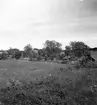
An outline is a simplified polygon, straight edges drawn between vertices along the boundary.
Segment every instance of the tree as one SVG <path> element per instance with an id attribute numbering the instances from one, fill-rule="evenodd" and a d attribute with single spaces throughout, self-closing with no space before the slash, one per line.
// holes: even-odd
<path id="1" fill-rule="evenodd" d="M 8 54 L 9 55 L 13 58 L 19 59 L 21 57 L 21 53 L 19 49 L 15 48 L 9 48 L 11 49 L 7 50 Z"/>
<path id="2" fill-rule="evenodd" d="M 28 44 L 24 47 L 24 51 L 26 55 L 26 57 L 32 57 L 32 53 L 33 49 L 31 45 L 29 44 Z"/>
<path id="3" fill-rule="evenodd" d="M 52 59 L 55 57 L 57 57 L 55 56 L 61 52 L 61 48 L 62 44 L 53 40 L 52 41 L 48 40 L 46 40 L 45 44 L 44 42 L 45 54 L 46 56 L 51 58 Z"/>
<path id="4" fill-rule="evenodd" d="M 44 49 L 39 49 L 38 51 L 38 55 L 42 57 L 46 56 L 45 55 L 45 49 L 43 48 Z"/>
<path id="5" fill-rule="evenodd" d="M 79 42 L 74 41 L 69 43 L 71 44 L 70 45 L 65 47 L 65 53 L 66 51 L 68 56 L 68 54 L 76 57 L 86 56 L 90 56 L 91 54 L 90 55 L 90 50 L 88 49 L 90 49 L 88 45 L 87 45 L 83 42 L 77 41 Z"/>
<path id="6" fill-rule="evenodd" d="M 67 56 L 71 55 L 71 47 L 70 46 L 66 46 L 65 49 L 65 55 Z"/>
<path id="7" fill-rule="evenodd" d="M 54 49 L 58 49 L 56 48 L 61 49 L 62 44 L 53 40 L 52 41 L 46 40 L 45 44 L 44 42 L 44 46 L 45 48 Z"/>
<path id="8" fill-rule="evenodd" d="M 22 55 L 20 51 L 15 53 L 15 57 L 16 59 L 20 59 L 21 55 Z"/>
<path id="9" fill-rule="evenodd" d="M 8 58 L 8 55 L 6 51 L 1 50 L 0 53 L 1 51 L 0 57 L 0 61 L 1 59 L 4 60 Z"/>

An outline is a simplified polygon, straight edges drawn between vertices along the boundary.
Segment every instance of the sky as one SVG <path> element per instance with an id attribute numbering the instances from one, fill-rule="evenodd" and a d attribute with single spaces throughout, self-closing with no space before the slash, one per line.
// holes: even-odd
<path id="1" fill-rule="evenodd" d="M 62 43 L 64 49 L 65 47 L 65 46 L 69 44 L 70 41 L 82 41 L 89 45 L 91 47 L 97 47 L 97 0 L 0 0 L 0 49 L 9 49 L 10 47 L 14 48 L 18 48 L 22 50 L 27 44 L 31 44 L 33 48 L 41 48 L 43 47 L 43 43 L 47 40 L 55 40 Z"/>

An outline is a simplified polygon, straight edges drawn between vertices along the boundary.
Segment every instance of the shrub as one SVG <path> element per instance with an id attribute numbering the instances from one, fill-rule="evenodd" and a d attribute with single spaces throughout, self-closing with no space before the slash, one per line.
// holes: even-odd
<path id="1" fill-rule="evenodd" d="M 24 83 L 19 83 L 19 85 L 18 86 L 16 80 L 10 80 L 10 83 L 13 84 L 9 86 L 11 87 L 7 87 L 0 89 L 0 101 L 5 105 L 96 105 L 95 97 L 96 97 L 94 93 L 90 91 L 86 91 L 81 89 L 76 90 L 77 86 L 73 87 L 73 83 L 68 77 L 62 85 L 59 81 L 58 83 L 58 77 L 52 76 L 50 76 L 46 78 L 41 78 L 38 82 L 37 80 L 33 82 L 32 81 L 28 83 L 22 84 Z M 81 79 L 77 80 L 75 84 L 81 83 L 80 82 L 84 76 Z M 92 97 L 93 95 L 93 99 Z M 20 85 L 21 84 L 23 85 Z M 91 96 L 88 96 L 89 95 Z"/>
<path id="2" fill-rule="evenodd" d="M 87 62 L 85 66 L 88 68 L 97 68 L 97 63 L 92 61 L 88 61 L 90 62 Z"/>
<path id="3" fill-rule="evenodd" d="M 78 62 L 77 62 L 72 66 L 76 69 L 79 69 L 83 66 Z"/>
<path id="4" fill-rule="evenodd" d="M 91 57 L 90 58 L 86 56 L 84 56 L 74 62 L 73 65 L 76 69 L 79 69 L 79 68 L 97 68 L 97 62 L 93 61 Z M 91 59 L 90 59 L 91 58 Z M 72 64 L 72 63 L 71 64 Z"/>

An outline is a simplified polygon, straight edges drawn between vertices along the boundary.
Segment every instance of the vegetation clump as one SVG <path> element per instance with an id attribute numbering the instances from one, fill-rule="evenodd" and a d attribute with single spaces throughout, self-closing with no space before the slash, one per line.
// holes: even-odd
<path id="1" fill-rule="evenodd" d="M 28 83 L 23 83 L 19 81 L 15 80 L 11 80 L 10 83 L 11 85 L 4 88 L 0 89 L 0 101 L 2 104 L 3 105 L 96 105 L 97 103 L 96 99 L 97 95 L 96 87 L 95 90 L 94 89 L 94 85 L 96 86 L 96 81 L 95 79 L 95 84 L 92 80 L 95 73 L 96 75 L 96 71 L 91 71 L 93 72 L 86 72 L 81 78 L 77 78 L 77 81 L 76 79 L 75 83 L 71 80 L 68 79 L 70 78 L 65 79 L 65 82 L 63 83 L 60 82 L 58 77 L 54 76 L 50 76 L 45 78 L 42 77 L 40 80 L 32 81 Z M 87 83 L 89 83 L 88 87 L 87 84 Z M 83 84 L 82 82 L 83 79 Z M 81 84 L 82 86 L 79 85 Z"/>

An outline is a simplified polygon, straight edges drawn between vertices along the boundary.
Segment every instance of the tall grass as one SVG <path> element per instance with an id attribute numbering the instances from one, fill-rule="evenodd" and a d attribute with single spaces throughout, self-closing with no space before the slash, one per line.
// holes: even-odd
<path id="1" fill-rule="evenodd" d="M 76 79 L 75 83 L 71 80 L 68 78 L 67 77 L 64 81 L 66 82 L 61 83 L 58 76 L 55 76 L 51 75 L 44 78 L 45 77 L 40 78 L 40 80 L 31 81 L 27 83 L 23 83 L 23 82 L 18 80 L 14 80 L 14 79 L 9 81 L 9 85 L 7 84 L 5 88 L 0 89 L 0 103 L 3 105 L 97 105 L 96 99 L 97 97 L 96 85 L 97 85 L 96 81 L 96 77 L 97 71 L 93 69 L 93 70 L 88 71 L 79 78 Z M 94 81 L 96 82 L 93 82 Z"/>

